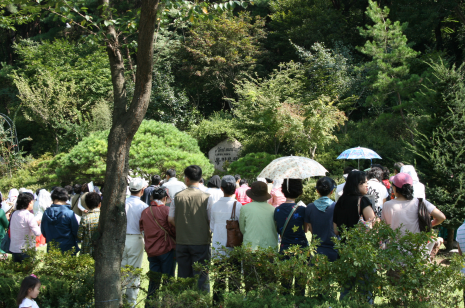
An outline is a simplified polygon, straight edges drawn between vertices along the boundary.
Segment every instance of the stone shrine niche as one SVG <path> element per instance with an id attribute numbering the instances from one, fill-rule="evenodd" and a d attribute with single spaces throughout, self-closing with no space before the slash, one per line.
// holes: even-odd
<path id="1" fill-rule="evenodd" d="M 210 162 L 214 165 L 215 169 L 222 171 L 224 171 L 223 164 L 227 161 L 231 163 L 237 160 L 239 156 L 242 147 L 241 143 L 236 140 L 231 141 L 230 139 L 226 139 L 211 149 L 208 154 Z"/>

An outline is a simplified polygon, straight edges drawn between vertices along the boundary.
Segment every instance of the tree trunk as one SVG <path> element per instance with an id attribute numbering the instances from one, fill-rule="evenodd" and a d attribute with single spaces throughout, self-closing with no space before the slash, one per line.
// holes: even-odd
<path id="1" fill-rule="evenodd" d="M 115 29 L 112 25 L 107 28 L 107 35 L 111 38 L 107 45 L 107 51 L 109 56 L 114 94 L 114 102 L 113 121 L 108 140 L 108 149 L 104 191 L 99 224 L 99 238 L 97 242 L 95 261 L 95 307 L 120 307 L 122 303 L 120 268 L 125 243 L 126 226 L 125 200 L 127 184 L 129 150 L 134 136 L 138 129 L 146 113 L 151 93 L 153 62 L 153 43 L 159 0 L 143 0 L 141 10 L 139 29 L 137 57 L 138 61 L 134 96 L 129 107 L 126 94 L 124 74 L 124 63 Z M 108 5 L 110 0 L 103 0 L 103 4 Z"/>
<path id="2" fill-rule="evenodd" d="M 447 238 L 446 250 L 449 250 L 454 249 L 454 237 L 455 229 L 449 228 L 447 229 L 448 233 Z"/>

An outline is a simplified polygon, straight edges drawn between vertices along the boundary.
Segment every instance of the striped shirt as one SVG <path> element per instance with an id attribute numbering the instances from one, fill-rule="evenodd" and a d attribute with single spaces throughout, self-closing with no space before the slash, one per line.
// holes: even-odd
<path id="1" fill-rule="evenodd" d="M 81 249 L 81 254 L 89 254 L 93 257 L 94 249 L 92 242 L 92 238 L 93 234 L 97 231 L 98 227 L 100 213 L 100 209 L 97 208 L 90 211 L 85 215 L 81 219 L 77 235 L 78 239 L 82 240 Z"/>

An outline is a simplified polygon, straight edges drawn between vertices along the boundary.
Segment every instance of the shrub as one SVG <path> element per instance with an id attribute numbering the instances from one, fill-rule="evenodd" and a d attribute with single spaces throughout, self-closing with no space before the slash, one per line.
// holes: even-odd
<path id="1" fill-rule="evenodd" d="M 264 152 L 257 153 L 250 153 L 240 158 L 234 162 L 229 165 L 227 170 L 228 174 L 240 174 L 242 178 L 247 179 L 253 182 L 263 169 L 271 162 L 275 159 L 281 157 L 278 155 L 274 155 Z"/>
<path id="2" fill-rule="evenodd" d="M 144 120 L 135 135 L 130 148 L 129 165 L 134 174 L 148 178 L 152 175 L 162 173 L 170 168 L 176 168 L 180 174 L 183 169 L 189 165 L 194 164 L 202 166 L 204 175 L 208 176 L 213 173 L 213 167 L 207 158 L 201 153 L 196 140 L 185 133 L 180 131 L 171 124 L 167 124 L 150 120 Z M 58 177 L 62 182 L 69 183 L 73 181 L 85 181 L 92 179 L 97 183 L 102 183 L 105 177 L 107 149 L 107 138 L 109 131 L 103 131 L 90 134 L 69 151 L 69 153 L 56 156 L 53 163 Z"/>

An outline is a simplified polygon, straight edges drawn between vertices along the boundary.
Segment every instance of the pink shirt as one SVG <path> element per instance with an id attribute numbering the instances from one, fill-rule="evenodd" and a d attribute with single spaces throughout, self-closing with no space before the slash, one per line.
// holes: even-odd
<path id="1" fill-rule="evenodd" d="M 281 187 L 273 189 L 272 190 L 270 194 L 272 199 L 268 200 L 268 203 L 275 207 L 279 206 L 280 205 L 286 201 L 286 198 L 282 192 L 282 191 Z"/>
<path id="2" fill-rule="evenodd" d="M 243 185 L 236 189 L 235 193 L 236 197 L 236 200 L 240 202 L 243 206 L 244 205 L 249 203 L 253 201 L 246 195 L 246 191 L 250 189 L 251 188 L 244 184 Z"/>
<path id="3" fill-rule="evenodd" d="M 28 211 L 27 209 L 22 210 L 13 212 L 10 222 L 10 236 L 11 240 L 10 245 L 10 251 L 13 253 L 21 253 L 22 249 L 26 248 L 27 241 L 29 241 L 29 248 L 35 248 L 36 244 L 35 237 L 41 235 L 41 231 L 35 218 L 33 214 Z"/>

